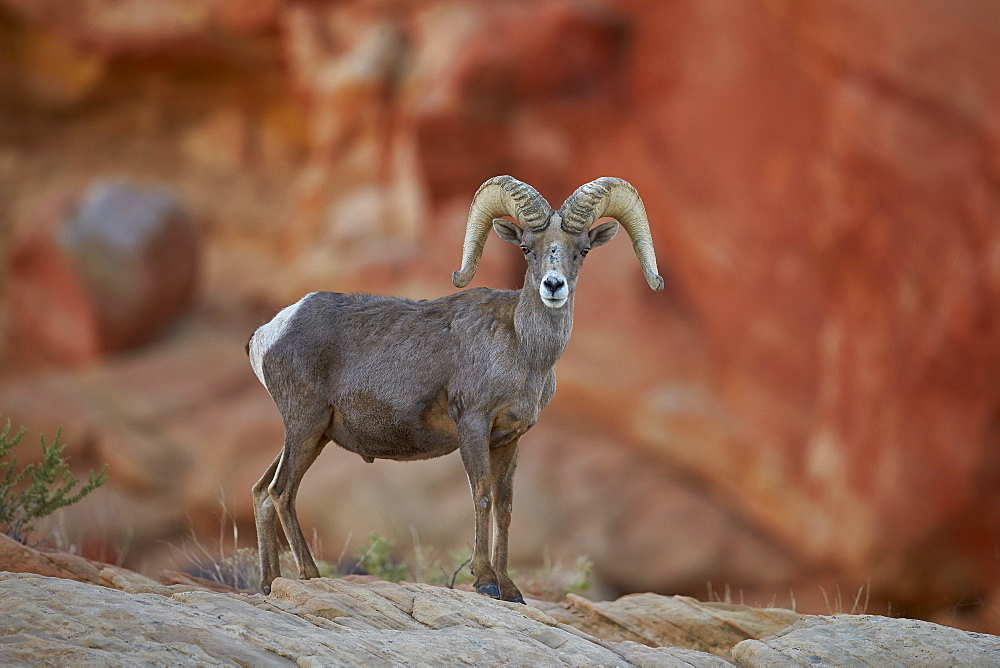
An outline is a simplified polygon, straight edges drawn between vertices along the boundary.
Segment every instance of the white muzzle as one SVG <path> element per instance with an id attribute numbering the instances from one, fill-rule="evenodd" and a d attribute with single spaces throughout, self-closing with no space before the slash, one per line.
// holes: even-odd
<path id="1" fill-rule="evenodd" d="M 539 286 L 539 293 L 544 304 L 550 308 L 561 308 L 567 301 L 569 294 L 568 286 L 564 276 L 562 273 L 553 270 L 546 273 L 542 279 Z"/>

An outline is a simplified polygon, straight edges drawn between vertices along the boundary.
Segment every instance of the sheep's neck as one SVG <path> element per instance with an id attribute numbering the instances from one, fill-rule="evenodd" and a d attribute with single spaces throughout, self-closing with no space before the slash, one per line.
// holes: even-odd
<path id="1" fill-rule="evenodd" d="M 553 366 L 562 354 L 569 340 L 573 323 L 573 292 L 571 292 L 567 302 L 563 307 L 556 309 L 545 306 L 537 289 L 532 289 L 531 285 L 526 285 L 521 292 L 514 316 L 514 326 L 520 343 L 524 349 L 525 356 L 541 365 Z"/>

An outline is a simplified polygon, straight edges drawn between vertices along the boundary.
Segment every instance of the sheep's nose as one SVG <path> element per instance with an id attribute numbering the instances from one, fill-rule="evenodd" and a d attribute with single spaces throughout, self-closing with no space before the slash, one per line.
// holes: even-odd
<path id="1" fill-rule="evenodd" d="M 564 281 L 558 277 L 552 276 L 547 276 L 543 282 L 543 284 L 553 295 L 561 288 L 565 285 Z"/>

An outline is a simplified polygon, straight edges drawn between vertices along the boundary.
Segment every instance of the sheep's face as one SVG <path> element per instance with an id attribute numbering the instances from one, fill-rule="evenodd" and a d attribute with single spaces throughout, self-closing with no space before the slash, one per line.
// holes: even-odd
<path id="1" fill-rule="evenodd" d="M 535 286 L 545 307 L 557 309 L 565 306 L 575 288 L 577 277 L 584 258 L 590 249 L 608 242 L 614 237 L 618 229 L 618 223 L 613 221 L 599 225 L 588 231 L 576 234 L 564 231 L 560 224 L 558 213 L 553 213 L 548 226 L 544 230 L 536 231 L 524 229 L 505 219 L 493 219 L 494 229 L 505 241 L 520 247 L 528 263 L 528 270 L 525 287 Z"/>

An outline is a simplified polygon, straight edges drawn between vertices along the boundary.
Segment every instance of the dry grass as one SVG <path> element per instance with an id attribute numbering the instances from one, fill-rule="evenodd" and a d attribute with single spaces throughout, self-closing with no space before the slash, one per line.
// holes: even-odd
<path id="1" fill-rule="evenodd" d="M 468 567 L 471 560 L 471 547 L 431 552 L 423 546 L 415 529 L 411 528 L 409 545 L 400 546 L 377 534 L 370 535 L 367 545 L 358 550 L 351 558 L 345 558 L 352 536 L 348 536 L 336 560 L 331 563 L 323 559 L 323 546 L 315 534 L 309 546 L 323 577 L 340 577 L 353 574 L 367 574 L 392 582 L 418 582 L 450 587 L 474 582 Z M 222 502 L 219 537 L 216 548 L 208 548 L 192 531 L 190 537 L 176 550 L 188 564 L 187 572 L 247 592 L 260 592 L 257 549 L 240 546 L 239 528 Z M 547 555 L 542 569 L 512 573 L 525 595 L 550 600 L 560 600 L 569 592 L 580 593 L 589 588 L 593 564 L 589 558 L 580 556 L 571 567 L 552 561 Z M 297 569 L 290 551 L 285 550 L 278 556 L 282 575 L 289 576 L 295 574 Z"/>
<path id="2" fill-rule="evenodd" d="M 818 585 L 818 589 L 823 599 L 828 615 L 846 614 L 859 615 L 868 614 L 871 600 L 871 585 L 870 581 L 860 586 L 851 598 L 845 598 L 839 584 L 834 585 L 832 597 L 823 585 Z M 789 589 L 787 607 L 784 601 L 778 602 L 777 594 L 773 594 L 771 599 L 766 605 L 762 605 L 760 601 L 747 601 L 743 591 L 733 592 L 730 585 L 726 584 L 722 591 L 717 591 L 711 582 L 707 582 L 707 601 L 729 604 L 747 605 L 755 607 L 773 608 L 777 606 L 782 607 L 798 612 L 798 603 L 794 589 Z M 892 616 L 890 606 L 887 616 Z"/>

